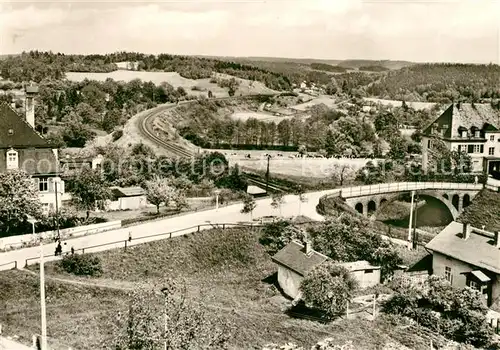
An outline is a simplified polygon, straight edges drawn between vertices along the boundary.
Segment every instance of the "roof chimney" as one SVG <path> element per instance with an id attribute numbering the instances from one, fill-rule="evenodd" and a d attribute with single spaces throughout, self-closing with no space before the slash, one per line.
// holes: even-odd
<path id="1" fill-rule="evenodd" d="M 25 87 L 26 102 L 25 105 L 25 111 L 26 119 L 27 123 L 31 125 L 32 128 L 35 128 L 35 110 L 34 99 L 36 94 L 38 94 L 38 87 L 34 85 L 31 84 Z"/>
<path id="2" fill-rule="evenodd" d="M 496 248 L 500 248 L 500 231 L 497 231 L 494 233 L 495 237 L 495 244 Z"/>
<path id="3" fill-rule="evenodd" d="M 310 241 L 308 240 L 307 239 L 304 243 L 305 249 L 305 253 L 306 255 L 310 255 L 312 252 L 312 245 Z"/>
<path id="4" fill-rule="evenodd" d="M 467 240 L 470 236 L 472 229 L 471 225 L 468 223 L 464 223 L 463 226 L 462 238 L 465 240 Z"/>

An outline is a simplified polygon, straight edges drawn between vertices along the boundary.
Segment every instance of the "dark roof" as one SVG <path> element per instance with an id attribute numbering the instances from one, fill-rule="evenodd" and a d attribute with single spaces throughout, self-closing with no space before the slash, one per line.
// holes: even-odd
<path id="1" fill-rule="evenodd" d="M 0 148 L 26 148 L 30 147 L 41 148 L 50 148 L 50 145 L 20 116 L 9 106 L 5 103 L 0 103 Z"/>
<path id="2" fill-rule="evenodd" d="M 115 187 L 111 187 L 111 189 L 113 193 L 116 197 L 125 197 L 140 196 L 145 194 L 145 190 L 140 187 L 121 187 L 113 186 Z"/>
<path id="3" fill-rule="evenodd" d="M 436 125 L 438 130 L 445 126 L 449 126 L 445 132 L 443 136 L 448 138 L 459 137 L 459 130 L 470 130 L 474 128 L 480 129 L 486 131 L 496 131 L 500 126 L 500 111 L 492 107 L 491 104 L 486 104 L 456 103 L 450 105 L 447 109 L 426 128 L 425 128 L 423 133 L 428 135 L 431 134 L 432 126 Z"/>
<path id="4" fill-rule="evenodd" d="M 293 271 L 302 276 L 304 276 L 315 267 L 329 259 L 326 256 L 313 250 L 309 255 L 305 255 L 305 247 L 301 244 L 293 240 L 271 258 L 273 261 Z"/>
<path id="5" fill-rule="evenodd" d="M 500 275 L 500 249 L 495 246 L 493 234 L 487 234 L 473 227 L 468 239 L 462 239 L 463 224 L 455 221 L 450 224 L 425 246 L 428 249 L 481 268 L 495 273 Z"/>

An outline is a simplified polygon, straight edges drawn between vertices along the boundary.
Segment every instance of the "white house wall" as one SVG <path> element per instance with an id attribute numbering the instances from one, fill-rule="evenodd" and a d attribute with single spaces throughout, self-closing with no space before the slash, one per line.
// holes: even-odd
<path id="1" fill-rule="evenodd" d="M 278 282 L 284 293 L 290 297 L 294 299 L 299 293 L 300 285 L 303 279 L 303 277 L 296 273 L 284 267 L 279 265 L 278 268 Z"/>

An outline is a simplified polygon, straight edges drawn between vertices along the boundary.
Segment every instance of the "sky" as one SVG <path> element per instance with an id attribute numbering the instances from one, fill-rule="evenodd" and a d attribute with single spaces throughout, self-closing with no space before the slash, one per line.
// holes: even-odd
<path id="1" fill-rule="evenodd" d="M 119 51 L 135 51 L 154 54 L 163 53 L 194 55 L 283 57 L 287 58 L 406 60 L 420 62 L 500 63 L 500 0 L 415 1 L 347 0 L 271 0 L 213 1 L 207 0 L 147 1 L 65 1 L 37 2 L 0 0 L 0 54 L 9 54 L 32 50 L 38 50 L 68 53 L 107 53 Z"/>

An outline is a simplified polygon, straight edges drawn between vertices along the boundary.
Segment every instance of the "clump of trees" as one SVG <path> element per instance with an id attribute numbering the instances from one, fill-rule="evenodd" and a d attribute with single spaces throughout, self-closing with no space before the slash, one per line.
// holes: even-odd
<path id="1" fill-rule="evenodd" d="M 487 308 L 483 302 L 483 297 L 479 291 L 468 287 L 462 288 L 455 288 L 446 280 L 438 276 L 432 275 L 424 283 L 413 283 L 399 279 L 393 281 L 392 286 L 396 293 L 384 304 L 384 311 L 388 313 L 406 316 L 435 332 L 439 333 L 450 339 L 463 343 L 467 343 L 481 347 L 488 345 L 492 341 L 493 332 L 486 320 Z"/>

